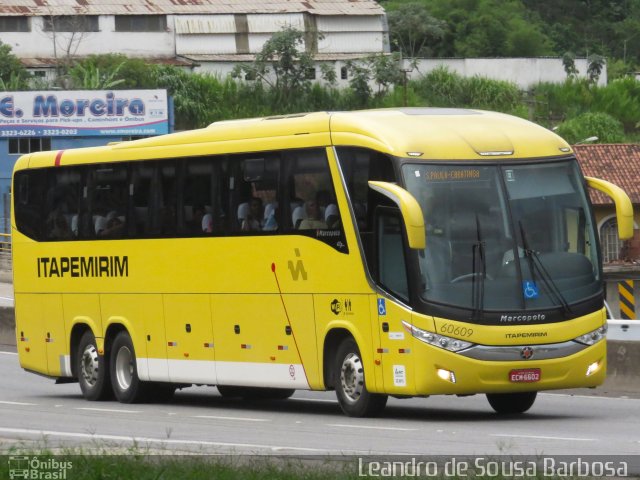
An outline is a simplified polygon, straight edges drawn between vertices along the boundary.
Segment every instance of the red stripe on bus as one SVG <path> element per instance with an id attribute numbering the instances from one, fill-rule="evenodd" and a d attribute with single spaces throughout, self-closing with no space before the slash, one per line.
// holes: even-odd
<path id="1" fill-rule="evenodd" d="M 55 160 L 55 166 L 60 166 L 60 164 L 61 158 L 65 150 L 59 150 L 56 155 Z"/>

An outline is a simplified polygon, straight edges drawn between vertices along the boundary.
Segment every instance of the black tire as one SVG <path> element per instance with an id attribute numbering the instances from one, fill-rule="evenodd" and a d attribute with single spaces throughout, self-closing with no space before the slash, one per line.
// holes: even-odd
<path id="1" fill-rule="evenodd" d="M 84 398 L 91 401 L 97 401 L 111 399 L 113 396 L 108 365 L 108 359 L 103 355 L 98 354 L 97 346 L 94 334 L 89 330 L 82 335 L 76 351 L 76 371 L 80 387 Z"/>
<path id="2" fill-rule="evenodd" d="M 341 408 L 346 415 L 354 417 L 374 417 L 381 413 L 387 402 L 387 395 L 371 393 L 366 389 L 366 378 L 359 350 L 356 343 L 351 337 L 341 343 L 336 353 L 335 370 L 335 385 L 336 395 Z"/>
<path id="3" fill-rule="evenodd" d="M 246 400 L 283 400 L 292 396 L 295 391 L 294 389 L 255 387 L 227 386 L 222 385 L 218 385 L 217 388 L 220 394 L 225 398 L 242 398 Z"/>
<path id="4" fill-rule="evenodd" d="M 130 335 L 125 331 L 121 331 L 116 336 L 111 347 L 110 358 L 110 370 L 111 374 L 113 391 L 117 400 L 122 403 L 140 403 L 148 400 L 153 391 L 153 383 L 145 382 L 140 381 L 137 371 L 137 365 L 134 347 Z"/>
<path id="5" fill-rule="evenodd" d="M 487 398 L 492 408 L 499 414 L 520 414 L 529 410 L 534 403 L 538 392 L 524 392 L 522 393 L 486 394 Z"/>

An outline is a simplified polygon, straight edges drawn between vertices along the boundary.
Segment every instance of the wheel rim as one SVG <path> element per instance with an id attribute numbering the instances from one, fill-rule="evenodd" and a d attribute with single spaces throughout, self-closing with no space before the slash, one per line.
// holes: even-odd
<path id="1" fill-rule="evenodd" d="M 82 354 L 81 369 L 82 378 L 86 384 L 92 387 L 97 383 L 99 371 L 99 357 L 95 345 L 90 344 L 86 346 Z"/>
<path id="2" fill-rule="evenodd" d="M 131 385 L 134 370 L 132 353 L 128 347 L 124 346 L 118 350 L 115 367 L 116 371 L 116 377 L 119 388 L 123 391 L 128 390 Z"/>
<path id="3" fill-rule="evenodd" d="M 362 393 L 364 386 L 364 372 L 360 358 L 354 353 L 349 353 L 345 358 L 342 364 L 341 369 L 340 376 L 342 388 L 346 399 L 349 403 L 354 403 L 358 401 Z"/>

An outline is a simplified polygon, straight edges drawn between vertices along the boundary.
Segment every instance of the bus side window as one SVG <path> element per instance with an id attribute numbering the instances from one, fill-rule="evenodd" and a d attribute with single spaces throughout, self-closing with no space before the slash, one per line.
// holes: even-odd
<path id="1" fill-rule="evenodd" d="M 128 164 L 108 164 L 93 166 L 94 182 L 90 192 L 89 213 L 94 223 L 95 238 L 124 238 L 126 230 L 129 191 L 128 172 Z"/>
<path id="2" fill-rule="evenodd" d="M 222 192 L 222 185 L 224 181 L 224 166 L 221 158 L 195 158 L 187 160 L 182 188 L 186 236 L 221 235 L 225 230 L 225 215 L 221 212 Z"/>
<path id="3" fill-rule="evenodd" d="M 378 197 L 369 189 L 368 181 L 373 180 L 392 182 L 396 182 L 396 176 L 390 158 L 378 152 L 361 148 L 347 147 L 337 147 L 338 160 L 347 187 L 358 229 L 362 231 L 372 231 L 372 214 L 377 204 Z"/>
<path id="4" fill-rule="evenodd" d="M 402 227 L 403 223 L 399 212 L 385 208 L 381 208 L 378 212 L 376 220 L 377 226 L 377 262 L 378 276 L 380 284 L 393 294 L 405 301 L 409 299 L 409 292 L 404 253 Z"/>
<path id="5" fill-rule="evenodd" d="M 35 240 L 39 240 L 43 238 L 43 232 L 44 222 L 42 216 L 43 215 L 46 174 L 46 170 L 26 170 L 15 173 L 15 190 L 16 194 L 15 211 L 16 224 L 20 232 Z"/>
<path id="6" fill-rule="evenodd" d="M 324 150 L 302 150 L 291 152 L 292 156 L 290 163 L 292 177 L 291 194 L 291 220 L 292 230 L 324 230 L 338 227 L 340 218 L 327 159 Z M 328 216 L 331 226 L 327 221 Z"/>
<path id="7" fill-rule="evenodd" d="M 279 152 L 261 152 L 245 155 L 240 155 L 233 159 L 232 163 L 239 164 L 240 170 L 239 178 L 236 179 L 232 205 L 237 205 L 231 213 L 236 221 L 236 230 L 241 232 L 264 233 L 276 233 L 280 226 L 279 218 L 280 176 L 281 161 Z"/>
<path id="8" fill-rule="evenodd" d="M 59 241 L 70 240 L 77 236 L 77 226 L 75 232 L 72 231 L 72 224 L 75 218 L 77 225 L 77 219 L 79 203 L 79 191 L 81 187 L 80 176 L 80 171 L 76 168 L 65 168 L 48 173 L 48 188 L 45 197 L 45 226 L 44 240 L 57 240 Z"/>

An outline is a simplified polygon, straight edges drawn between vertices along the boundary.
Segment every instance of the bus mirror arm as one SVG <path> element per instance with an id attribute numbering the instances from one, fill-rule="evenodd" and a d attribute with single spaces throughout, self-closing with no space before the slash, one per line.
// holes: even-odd
<path id="1" fill-rule="evenodd" d="M 424 249 L 426 246 L 426 234 L 422 210 L 416 199 L 406 190 L 393 183 L 377 181 L 369 181 L 368 184 L 370 188 L 393 201 L 400 209 L 405 226 L 409 247 L 413 249 Z"/>
<path id="2" fill-rule="evenodd" d="M 626 240 L 633 237 L 633 207 L 631 201 L 626 193 L 619 187 L 607 181 L 591 177 L 585 177 L 588 186 L 602 192 L 611 198 L 615 203 L 618 228 L 618 235 L 621 240 Z"/>

